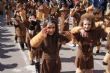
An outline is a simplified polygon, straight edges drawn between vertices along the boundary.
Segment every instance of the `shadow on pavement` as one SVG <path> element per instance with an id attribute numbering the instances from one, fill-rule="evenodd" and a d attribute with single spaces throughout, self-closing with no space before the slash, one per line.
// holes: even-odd
<path id="1" fill-rule="evenodd" d="M 0 58 L 9 58 L 12 56 L 8 55 L 6 54 L 10 52 L 15 52 L 20 50 L 15 48 L 15 44 L 12 44 L 9 42 L 14 41 L 9 37 L 13 36 L 8 29 L 4 28 L 8 26 L 6 25 L 5 24 L 4 17 L 2 16 L 0 16 Z M 9 64 L 5 64 L 1 63 L 1 60 L 0 62 L 0 73 L 6 69 L 10 69 L 14 68 L 18 66 L 19 65 L 15 63 Z"/>
<path id="2" fill-rule="evenodd" d="M 99 55 L 104 56 L 106 53 L 107 52 L 100 52 L 98 53 L 97 54 L 95 53 L 92 54 L 96 56 Z"/>
<path id="3" fill-rule="evenodd" d="M 0 58 L 10 58 L 11 56 L 5 54 L 9 52 L 15 52 L 20 50 L 18 49 L 13 48 L 15 45 L 11 45 L 1 44 L 0 42 Z M 3 49 L 5 48 L 11 48 L 13 49 Z"/>
<path id="4" fill-rule="evenodd" d="M 0 71 L 4 71 L 5 69 L 9 69 L 17 67 L 17 64 L 16 63 L 10 64 L 1 64 L 0 62 Z"/>
<path id="5" fill-rule="evenodd" d="M 11 33 L 7 30 L 3 28 L 1 28 L 0 31 L 0 42 L 8 42 L 12 40 L 8 37 L 12 36 L 14 35 L 10 34 Z M 1 25 L 0 24 L 0 26 L 1 26 Z"/>
<path id="6" fill-rule="evenodd" d="M 61 62 L 73 62 L 74 64 L 75 59 L 75 55 L 74 57 L 68 58 L 61 58 Z"/>
<path id="7" fill-rule="evenodd" d="M 20 50 L 15 48 L 15 44 L 11 44 L 10 42 L 14 41 L 10 38 L 13 36 L 8 29 L 5 28 L 5 26 L 6 26 L 2 17 L 0 17 L 0 58 L 10 58 L 12 56 L 8 55 L 5 55 L 10 52 L 15 52 Z"/>
<path id="8" fill-rule="evenodd" d="M 75 71 L 67 71 L 65 72 L 60 72 L 63 73 L 75 73 Z"/>
<path id="9" fill-rule="evenodd" d="M 94 70 L 94 72 L 92 73 L 104 73 L 104 70 Z M 63 73 L 75 73 L 75 71 L 67 71 L 65 72 L 60 72 Z"/>
<path id="10" fill-rule="evenodd" d="M 94 73 L 104 73 L 104 70 L 94 70 Z"/>

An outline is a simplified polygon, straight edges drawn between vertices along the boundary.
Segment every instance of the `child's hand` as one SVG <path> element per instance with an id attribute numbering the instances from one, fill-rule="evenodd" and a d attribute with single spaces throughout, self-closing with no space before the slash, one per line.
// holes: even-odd
<path id="1" fill-rule="evenodd" d="M 88 36 L 87 32 L 83 29 L 81 29 L 80 32 L 81 36 L 84 37 L 88 37 Z"/>
<path id="2" fill-rule="evenodd" d="M 47 38 L 47 32 L 48 34 L 47 27 L 46 27 L 41 30 L 41 31 L 45 38 L 46 36 Z"/>
<path id="3" fill-rule="evenodd" d="M 71 32 L 67 31 L 65 31 L 65 35 L 70 36 L 71 34 Z"/>
<path id="4" fill-rule="evenodd" d="M 68 31 L 64 31 L 60 33 L 63 34 L 65 36 L 70 36 L 71 34 L 72 33 Z"/>

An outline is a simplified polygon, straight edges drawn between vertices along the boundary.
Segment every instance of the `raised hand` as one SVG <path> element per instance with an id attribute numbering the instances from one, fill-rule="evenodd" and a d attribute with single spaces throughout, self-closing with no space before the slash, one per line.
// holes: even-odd
<path id="1" fill-rule="evenodd" d="M 45 38 L 46 36 L 47 38 L 48 30 L 47 32 L 48 28 L 46 27 L 41 30 L 41 31 Z"/>
<path id="2" fill-rule="evenodd" d="M 81 29 L 80 32 L 81 36 L 84 37 L 88 37 L 88 33 L 83 29 Z"/>

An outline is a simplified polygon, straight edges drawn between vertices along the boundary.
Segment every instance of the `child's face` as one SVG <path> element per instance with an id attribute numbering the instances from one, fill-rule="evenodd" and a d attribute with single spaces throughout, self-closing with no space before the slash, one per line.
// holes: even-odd
<path id="1" fill-rule="evenodd" d="M 85 31 L 89 31 L 91 28 L 91 21 L 90 21 L 86 19 L 83 21 L 83 27 Z"/>
<path id="2" fill-rule="evenodd" d="M 47 29 L 48 35 L 53 35 L 55 32 L 55 25 L 53 24 L 51 25 L 47 25 Z"/>

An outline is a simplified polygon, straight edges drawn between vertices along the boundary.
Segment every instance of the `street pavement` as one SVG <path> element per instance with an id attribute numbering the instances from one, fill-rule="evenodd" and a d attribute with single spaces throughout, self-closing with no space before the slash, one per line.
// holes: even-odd
<path id="1" fill-rule="evenodd" d="M 8 26 L 6 25 L 4 20 L 5 20 L 1 15 L 0 18 L 0 73 L 36 73 L 35 71 L 35 67 L 31 65 L 29 65 L 29 61 L 27 53 L 28 53 L 28 50 L 27 49 L 23 51 L 19 48 L 19 44 L 17 43 L 15 43 L 14 38 L 14 27 L 12 26 Z M 61 73 L 75 73 L 76 68 L 74 62 L 76 54 L 77 47 L 73 47 L 69 46 L 66 44 L 64 45 L 62 45 L 62 49 L 60 51 L 60 55 L 62 63 L 62 68 Z M 96 55 L 95 54 L 95 49 L 97 48 L 94 48 L 94 73 L 103 73 L 105 69 L 105 66 L 103 66 L 102 61 L 106 51 L 104 48 L 105 48 L 104 44 L 106 44 L 106 42 L 102 42 L 103 45 L 101 47 L 100 53 Z"/>
<path id="2" fill-rule="evenodd" d="M 15 43 L 14 38 L 14 34 L 15 36 L 14 31 L 14 27 L 12 26 L 8 26 L 5 24 L 5 20 L 1 15 L 0 18 L 0 73 L 36 73 L 35 70 L 34 66 L 29 65 L 29 61 L 26 55 L 27 51 L 24 51 L 24 52 L 18 47 L 20 47 L 18 43 Z"/>

